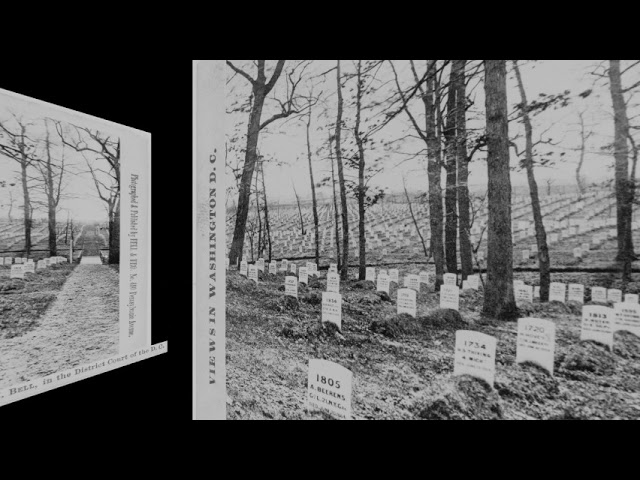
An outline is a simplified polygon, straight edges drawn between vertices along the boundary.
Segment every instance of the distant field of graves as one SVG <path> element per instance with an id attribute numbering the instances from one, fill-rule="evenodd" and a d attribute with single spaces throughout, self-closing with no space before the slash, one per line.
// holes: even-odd
<path id="1" fill-rule="evenodd" d="M 605 189 L 592 190 L 581 197 L 576 193 L 561 193 L 541 197 L 541 206 L 550 253 L 551 267 L 573 267 L 603 269 L 615 267 L 616 243 L 615 198 L 612 191 Z M 425 257 L 422 245 L 406 201 L 386 201 L 370 208 L 366 215 L 366 230 L 367 264 L 376 264 L 425 261 Z M 305 259 L 315 257 L 315 237 L 312 208 L 308 205 L 301 206 L 301 216 L 296 204 L 273 206 L 270 211 L 270 225 L 273 259 Z M 537 249 L 530 198 L 525 194 L 514 197 L 512 207 L 512 229 L 514 249 L 514 267 L 537 267 Z M 332 202 L 318 205 L 320 240 L 320 264 L 325 265 L 336 260 L 335 220 Z M 472 211 L 471 241 L 475 251 L 474 264 L 482 268 L 486 267 L 487 246 L 486 229 L 487 215 L 486 202 L 476 199 Z M 268 258 L 268 248 L 259 254 L 258 249 L 259 227 L 255 218 L 249 216 L 243 258 L 251 262 L 261 257 Z M 422 235 L 429 249 L 429 224 L 427 202 L 412 201 L 412 208 Z M 358 241 L 357 206 L 352 204 L 349 211 L 350 229 L 350 261 L 356 262 L 358 255 Z M 231 243 L 234 225 L 233 210 L 229 210 L 227 220 L 227 248 Z M 636 233 L 638 219 L 633 217 L 634 244 L 640 243 L 640 234 Z"/>

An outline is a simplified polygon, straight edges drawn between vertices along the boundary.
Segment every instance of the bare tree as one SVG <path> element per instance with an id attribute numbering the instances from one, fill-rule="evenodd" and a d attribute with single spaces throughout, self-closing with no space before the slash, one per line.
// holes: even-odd
<path id="1" fill-rule="evenodd" d="M 511 189 L 509 159 L 508 117 L 506 85 L 506 60 L 485 60 L 485 92 L 488 180 L 488 242 L 487 279 L 484 295 L 483 314 L 498 319 L 514 319 L 518 313 L 515 302 L 513 288 L 513 251 L 511 229 Z"/>
<path id="2" fill-rule="evenodd" d="M 342 225 L 343 247 L 343 252 L 342 263 L 340 271 L 342 280 L 348 280 L 349 242 L 349 229 L 347 203 L 345 181 L 343 168 L 341 144 L 341 138 L 343 106 L 343 102 L 341 81 L 340 60 L 337 60 L 337 67 L 336 72 L 338 101 L 337 108 L 337 116 L 335 130 L 335 145 L 336 159 L 340 189 Z"/>

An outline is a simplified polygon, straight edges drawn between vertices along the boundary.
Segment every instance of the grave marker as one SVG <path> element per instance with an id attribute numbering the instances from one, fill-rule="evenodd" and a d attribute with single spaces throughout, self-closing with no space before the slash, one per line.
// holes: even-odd
<path id="1" fill-rule="evenodd" d="M 301 283 L 307 284 L 308 286 L 308 274 L 307 267 L 300 267 L 298 271 L 298 276 L 300 284 Z"/>
<path id="2" fill-rule="evenodd" d="M 416 316 L 416 291 L 409 288 L 403 288 L 397 290 L 397 314 L 407 313 L 415 318 Z"/>
<path id="3" fill-rule="evenodd" d="M 327 292 L 332 292 L 339 293 L 340 282 L 340 278 L 338 274 L 333 272 L 331 272 L 327 274 Z"/>
<path id="4" fill-rule="evenodd" d="M 331 263 L 329 267 L 328 273 L 337 273 L 337 264 L 335 263 Z"/>
<path id="5" fill-rule="evenodd" d="M 405 277 L 405 287 L 418 291 L 420 290 L 420 286 L 419 279 L 418 275 L 412 274 L 410 274 Z"/>
<path id="6" fill-rule="evenodd" d="M 257 285 L 258 282 L 258 269 L 257 265 L 253 264 L 248 266 L 248 276 L 249 280 L 253 280 Z"/>
<path id="7" fill-rule="evenodd" d="M 20 279 L 24 279 L 24 267 L 21 265 L 12 265 L 11 268 L 10 277 L 11 279 L 15 278 Z"/>
<path id="8" fill-rule="evenodd" d="M 269 274 L 277 275 L 277 261 L 274 261 L 269 264 Z"/>
<path id="9" fill-rule="evenodd" d="M 533 302 L 533 287 L 529 285 L 521 284 L 523 285 L 518 285 L 515 289 L 515 295 L 516 305 L 518 306 L 522 305 L 522 302 Z"/>
<path id="10" fill-rule="evenodd" d="M 629 294 L 625 294 L 624 299 L 624 303 L 638 303 L 638 296 L 637 294 L 633 294 L 627 293 Z"/>
<path id="11" fill-rule="evenodd" d="M 33 263 L 26 263 L 28 264 L 24 265 L 24 272 L 27 273 L 34 273 L 35 275 L 35 264 Z"/>
<path id="12" fill-rule="evenodd" d="M 468 275 L 467 280 L 469 287 L 475 290 L 478 290 L 479 286 L 479 276 L 477 275 Z"/>
<path id="13" fill-rule="evenodd" d="M 291 263 L 290 266 L 290 272 L 296 274 L 297 272 L 297 265 L 295 263 Z"/>
<path id="14" fill-rule="evenodd" d="M 568 284 L 568 301 L 573 301 L 578 302 L 584 304 L 584 285 L 580 284 Z"/>
<path id="15" fill-rule="evenodd" d="M 297 277 L 293 276 L 285 276 L 285 295 L 292 296 L 298 299 L 298 281 Z"/>
<path id="16" fill-rule="evenodd" d="M 336 324 L 341 331 L 341 294 L 333 292 L 322 292 L 322 312 L 321 314 L 322 322 L 328 322 Z"/>
<path id="17" fill-rule="evenodd" d="M 616 303 L 622 301 L 622 294 L 621 290 L 617 289 L 608 289 L 607 292 L 607 297 L 608 301 Z"/>
<path id="18" fill-rule="evenodd" d="M 398 269 L 390 269 L 389 272 L 390 280 L 396 283 L 397 285 L 399 282 L 399 273 Z"/>
<path id="19" fill-rule="evenodd" d="M 634 303 L 621 302 L 615 304 L 613 308 L 614 312 L 614 331 L 618 331 L 621 330 L 630 332 L 640 338 L 640 304 Z"/>
<path id="20" fill-rule="evenodd" d="M 444 309 L 448 309 L 459 310 L 459 290 L 457 285 L 444 285 L 444 284 L 440 286 L 440 308 Z"/>
<path id="21" fill-rule="evenodd" d="M 496 338 L 476 331 L 458 330 L 456 336 L 454 366 L 454 376 L 465 375 L 465 374 L 485 380 L 493 387 L 495 374 L 495 362 Z"/>
<path id="22" fill-rule="evenodd" d="M 248 271 L 248 266 L 247 261 L 243 260 L 241 261 L 240 270 L 240 275 L 244 275 L 246 278 Z M 38 263 L 40 263 L 39 261 Z"/>
<path id="23" fill-rule="evenodd" d="M 351 419 L 352 372 L 342 366 L 328 360 L 310 359 L 309 362 L 308 385 L 307 400 L 307 409 L 312 409 L 325 410 L 341 419 Z"/>
<path id="24" fill-rule="evenodd" d="M 365 280 L 375 282 L 375 267 L 366 267 L 366 276 Z"/>
<path id="25" fill-rule="evenodd" d="M 419 274 L 419 283 L 422 284 L 422 283 L 427 284 L 429 283 L 429 273 L 426 271 L 421 271 Z"/>
<path id="26" fill-rule="evenodd" d="M 554 301 L 565 302 L 566 284 L 557 282 L 553 282 L 550 284 L 549 297 L 549 301 Z"/>
<path id="27" fill-rule="evenodd" d="M 531 362 L 536 364 L 544 368 L 553 376 L 555 343 L 555 325 L 552 321 L 535 318 L 519 318 L 518 325 L 516 363 Z"/>
<path id="28" fill-rule="evenodd" d="M 582 308 L 582 319 L 580 340 L 591 340 L 606 345 L 612 350 L 613 344 L 613 309 L 608 307 L 593 305 L 589 305 Z"/>
<path id="29" fill-rule="evenodd" d="M 591 290 L 591 300 L 595 302 L 599 302 L 606 303 L 607 301 L 607 292 L 606 288 L 602 287 L 592 287 Z"/>
<path id="30" fill-rule="evenodd" d="M 444 274 L 443 275 L 443 283 L 446 285 L 457 285 L 457 275 L 454 273 L 446 273 Z"/>
<path id="31" fill-rule="evenodd" d="M 390 280 L 389 276 L 385 275 L 379 275 L 377 281 L 377 288 L 376 286 L 377 291 L 387 292 L 385 293 L 389 294 L 389 288 Z"/>

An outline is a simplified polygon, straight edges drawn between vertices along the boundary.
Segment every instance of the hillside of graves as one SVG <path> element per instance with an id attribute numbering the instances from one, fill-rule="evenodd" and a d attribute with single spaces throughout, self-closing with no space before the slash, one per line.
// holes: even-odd
<path id="1" fill-rule="evenodd" d="M 541 196 L 541 207 L 549 248 L 550 262 L 553 269 L 582 270 L 590 269 L 609 270 L 621 268 L 615 262 L 617 244 L 615 198 L 609 189 L 595 188 L 581 196 L 574 192 Z M 424 250 L 407 202 L 396 200 L 381 202 L 368 209 L 365 222 L 367 261 L 368 265 L 425 262 Z M 272 259 L 312 259 L 315 254 L 315 238 L 312 208 L 307 204 L 301 206 L 301 215 L 296 205 L 272 206 L 270 222 Z M 521 269 L 537 269 L 537 246 L 529 195 L 514 196 L 512 207 L 512 231 L 514 247 L 514 267 Z M 484 197 L 475 196 L 472 210 L 472 225 L 470 231 L 476 269 L 486 268 L 487 244 L 486 226 L 488 214 Z M 336 241 L 334 209 L 331 203 L 319 204 L 320 264 L 327 263 L 335 257 Z M 250 216 L 246 233 L 243 258 L 253 262 L 260 256 L 268 257 L 268 246 L 258 252 L 258 241 L 266 235 L 256 220 Z M 428 250 L 430 237 L 428 206 L 423 200 L 411 200 L 416 221 Z M 358 245 L 357 205 L 351 204 L 349 208 L 350 232 L 350 259 L 358 259 Z M 229 214 L 227 224 L 227 245 L 232 244 L 234 216 Z M 640 244 L 640 218 L 633 218 L 634 244 Z M 640 263 L 635 262 L 633 268 L 640 269 Z"/>
<path id="2" fill-rule="evenodd" d="M 552 301 L 541 303 L 536 294 L 537 272 L 516 272 L 514 284 L 521 319 L 512 322 L 496 321 L 482 316 L 483 280 L 476 276 L 459 289 L 459 278 L 446 278 L 443 293 L 435 292 L 432 268 L 406 262 L 368 269 L 368 280 L 355 280 L 358 271 L 352 267 L 349 281 L 336 280 L 337 275 L 323 267 L 314 273 L 314 267 L 303 261 L 243 264 L 240 269 L 226 269 L 227 418 L 234 419 L 333 419 L 331 412 L 308 406 L 312 361 L 324 360 L 349 371 L 350 392 L 348 401 L 353 419 L 640 419 L 640 339 L 638 335 L 640 275 L 636 274 L 622 292 L 618 273 L 552 273 Z M 625 306 L 635 314 L 632 328 L 614 328 L 610 314 Z M 470 353 L 466 360 L 461 344 L 480 349 L 479 365 L 469 365 Z"/>

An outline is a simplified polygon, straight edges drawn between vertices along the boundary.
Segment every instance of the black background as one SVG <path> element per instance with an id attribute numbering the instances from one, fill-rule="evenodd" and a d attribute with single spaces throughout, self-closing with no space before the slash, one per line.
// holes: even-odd
<path id="1" fill-rule="evenodd" d="M 164 354 L 0 407 L 0 423 L 4 426 L 13 422 L 61 420 L 89 424 L 98 421 L 135 422 L 185 420 L 191 419 L 192 372 L 191 367 L 192 285 L 192 106 L 192 60 L 164 62 L 144 59 L 126 60 L 95 56 L 94 60 L 78 61 L 55 58 L 14 64 L 0 75 L 0 88 L 152 133 L 152 344 L 168 340 L 168 353 Z M 114 422 L 114 434 L 118 431 Z"/>

